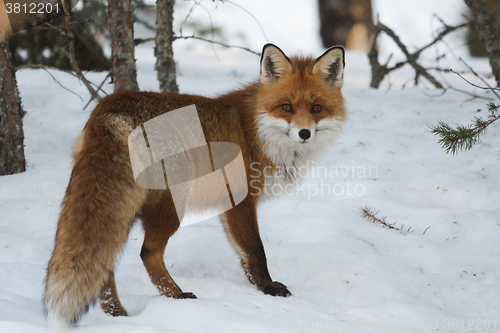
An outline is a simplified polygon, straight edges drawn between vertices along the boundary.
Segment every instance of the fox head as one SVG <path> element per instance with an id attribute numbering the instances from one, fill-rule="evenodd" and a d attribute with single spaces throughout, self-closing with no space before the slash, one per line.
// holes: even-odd
<path id="1" fill-rule="evenodd" d="M 263 49 L 260 65 L 260 88 L 257 98 L 257 132 L 265 153 L 276 162 L 286 159 L 285 154 L 315 151 L 319 148 L 333 143 L 340 130 L 340 126 L 345 118 L 344 101 L 341 92 L 345 62 L 345 52 L 342 46 L 331 47 L 316 59 L 304 57 L 295 57 L 289 58 L 276 46 L 272 44 L 266 44 Z"/>

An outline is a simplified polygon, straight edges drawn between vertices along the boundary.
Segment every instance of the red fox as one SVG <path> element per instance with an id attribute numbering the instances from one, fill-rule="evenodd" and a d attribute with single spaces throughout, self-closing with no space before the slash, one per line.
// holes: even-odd
<path id="1" fill-rule="evenodd" d="M 248 194 L 239 204 L 220 216 L 228 237 L 240 257 L 242 266 L 251 282 L 265 294 L 286 297 L 292 295 L 284 284 L 272 280 L 268 271 L 263 245 L 259 235 L 256 208 L 265 187 L 294 182 L 299 176 L 295 170 L 313 159 L 334 141 L 345 118 L 344 100 L 341 91 L 345 61 L 345 50 L 339 46 L 332 47 L 316 59 L 305 57 L 288 57 L 274 44 L 266 44 L 262 50 L 259 81 L 214 99 L 192 95 L 130 91 L 112 94 L 103 99 L 96 107 L 74 145 L 72 173 L 63 202 L 55 239 L 55 246 L 49 263 L 45 282 L 44 303 L 50 328 L 58 330 L 72 327 L 98 296 L 103 311 L 113 316 L 128 315 L 119 300 L 113 273 L 117 257 L 127 240 L 130 228 L 137 219 L 141 220 L 145 235 L 140 255 L 151 280 L 161 295 L 176 298 L 196 298 L 193 293 L 183 292 L 168 273 L 163 258 L 168 240 L 181 225 L 169 189 L 159 190 L 141 188 L 135 183 L 128 146 L 128 138 L 133 129 L 158 116 L 175 109 L 195 104 L 206 140 L 212 142 L 227 142 L 237 144 L 240 148 L 247 174 Z M 283 177 L 249 174 L 250 165 L 261 170 L 281 168 L 287 172 Z"/>

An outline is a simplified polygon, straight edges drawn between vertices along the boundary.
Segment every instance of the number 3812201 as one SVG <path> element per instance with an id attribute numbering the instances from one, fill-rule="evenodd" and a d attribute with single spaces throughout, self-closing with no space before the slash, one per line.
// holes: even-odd
<path id="1" fill-rule="evenodd" d="M 49 2 L 45 3 L 37 3 L 28 3 L 30 4 L 25 3 L 21 4 L 22 3 L 5 3 L 6 11 L 8 15 L 12 13 L 17 14 L 21 13 L 28 14 L 44 14 L 59 13 L 59 4 L 57 3 L 53 4 Z"/>

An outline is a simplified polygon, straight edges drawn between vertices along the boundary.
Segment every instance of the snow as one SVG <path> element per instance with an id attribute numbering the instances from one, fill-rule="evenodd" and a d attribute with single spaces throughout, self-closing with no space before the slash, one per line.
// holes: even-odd
<path id="1" fill-rule="evenodd" d="M 180 228 L 170 241 L 165 256 L 166 267 L 183 291 L 196 293 L 198 299 L 176 300 L 159 296 L 139 258 L 144 233 L 138 223 L 133 229 L 115 272 L 119 295 L 130 316 L 115 318 L 105 315 L 98 306 L 90 309 L 78 325 L 77 332 L 287 332 L 294 331 L 423 332 L 476 332 L 490 327 L 490 331 L 500 331 L 499 211 L 500 206 L 498 124 L 492 127 L 479 145 L 456 156 L 446 155 L 427 127 L 443 119 L 453 125 L 470 123 L 474 116 L 486 116 L 486 102 L 451 90 L 442 96 L 430 88 L 401 85 L 412 78 L 412 70 L 405 68 L 391 74 L 391 86 L 385 81 L 380 90 L 369 89 L 370 70 L 366 55 L 347 51 L 344 93 L 348 108 L 348 120 L 336 145 L 316 162 L 313 171 L 298 190 L 260 205 L 258 212 L 261 235 L 266 251 L 271 276 L 286 285 L 294 295 L 286 299 L 264 295 L 249 283 L 217 218 Z M 28 112 L 24 119 L 25 149 L 28 169 L 26 173 L 0 177 L 0 332 L 49 332 L 43 312 L 42 297 L 46 266 L 51 254 L 60 205 L 70 176 L 70 157 L 72 144 L 84 125 L 95 103 L 82 111 L 89 98 L 86 88 L 74 78 L 63 73 L 51 71 L 60 83 L 76 94 L 64 90 L 44 70 L 21 70 L 17 76 L 24 109 Z M 217 47 L 218 62 L 210 47 L 191 41 L 178 41 L 174 49 L 180 72 L 178 79 L 181 91 L 212 96 L 231 90 L 257 77 L 259 57 L 242 51 Z M 136 52 L 139 86 L 144 90 L 157 90 L 152 44 L 144 44 Z M 411 232 L 386 229 L 361 217 L 360 208 L 372 207 L 390 222 Z M 454 86 L 488 96 L 492 95 L 471 88 L 454 75 L 447 78 Z M 466 59 L 477 71 L 486 72 L 490 69 L 486 60 Z M 89 79 L 98 84 L 104 79 L 105 73 L 89 73 Z M 322 51 L 316 43 L 303 49 L 318 56 Z M 285 42 L 284 52 L 299 51 Z M 458 66 L 451 60 L 443 65 Z M 105 88 L 109 93 L 113 86 L 106 84 Z"/>

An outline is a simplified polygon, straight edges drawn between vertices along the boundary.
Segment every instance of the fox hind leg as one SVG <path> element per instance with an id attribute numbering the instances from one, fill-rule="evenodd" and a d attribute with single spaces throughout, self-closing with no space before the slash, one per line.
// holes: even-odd
<path id="1" fill-rule="evenodd" d="M 160 200 L 155 200 L 156 204 L 148 204 L 144 207 L 140 216 L 142 221 L 145 233 L 145 237 L 140 256 L 153 284 L 156 286 L 162 296 L 177 298 L 197 298 L 193 293 L 183 292 L 170 275 L 165 266 L 163 257 L 168 240 L 179 228 L 180 222 L 175 211 L 174 203 L 169 193 L 164 192 Z"/>
<path id="2" fill-rule="evenodd" d="M 121 303 L 118 296 L 114 274 L 111 270 L 109 273 L 108 279 L 103 286 L 100 291 L 99 296 L 100 304 L 102 309 L 105 313 L 115 317 L 118 316 L 126 316 L 128 315 Z"/>

